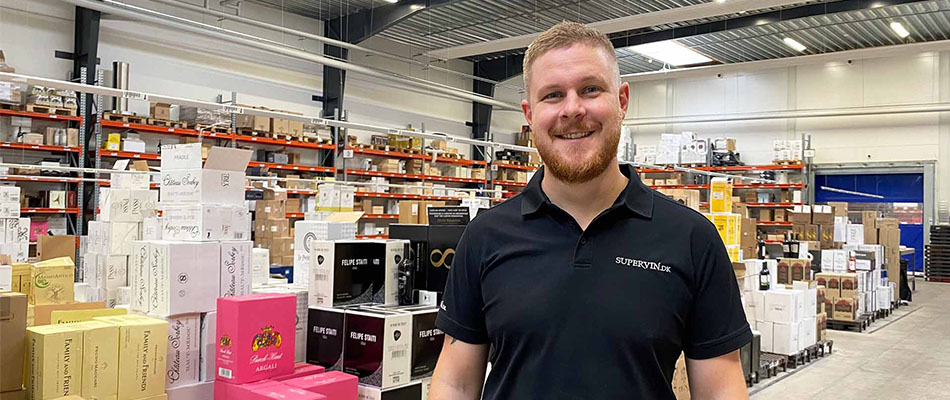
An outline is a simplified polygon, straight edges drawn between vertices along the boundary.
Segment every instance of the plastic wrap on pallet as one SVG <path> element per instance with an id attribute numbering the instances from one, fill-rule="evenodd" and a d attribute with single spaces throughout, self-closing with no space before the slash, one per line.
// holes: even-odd
<path id="1" fill-rule="evenodd" d="M 186 107 L 184 106 L 180 108 L 179 119 L 186 122 L 196 124 L 210 125 L 218 123 L 223 123 L 230 120 L 230 115 L 220 110 L 213 110 L 195 107 Z"/>

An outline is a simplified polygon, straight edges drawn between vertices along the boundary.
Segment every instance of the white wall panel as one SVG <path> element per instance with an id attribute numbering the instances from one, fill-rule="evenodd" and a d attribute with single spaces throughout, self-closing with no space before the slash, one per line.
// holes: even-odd
<path id="1" fill-rule="evenodd" d="M 869 106 L 937 102 L 937 90 L 938 86 L 935 80 L 934 72 L 938 61 L 936 53 L 925 53 L 916 57 L 904 58 L 890 58 L 867 60 L 864 64 L 864 105 Z"/>
<path id="2" fill-rule="evenodd" d="M 762 112 L 784 110 L 788 109 L 788 69 L 774 69 L 741 74 L 737 78 L 737 94 L 738 106 L 736 112 L 745 113 Z"/>
<path id="3" fill-rule="evenodd" d="M 850 107 L 858 107 L 863 105 L 863 62 L 857 59 L 853 64 L 841 63 L 832 63 L 798 66 L 796 81 L 797 109 L 820 109 Z"/>

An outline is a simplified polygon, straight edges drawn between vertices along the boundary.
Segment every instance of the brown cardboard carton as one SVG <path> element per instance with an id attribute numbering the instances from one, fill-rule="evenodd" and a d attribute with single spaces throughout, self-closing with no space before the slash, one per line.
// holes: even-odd
<path id="1" fill-rule="evenodd" d="M 810 212 L 788 212 L 788 220 L 795 224 L 799 224 L 806 225 L 812 223 L 812 216 Z"/>
<path id="2" fill-rule="evenodd" d="M 838 276 L 837 274 L 825 272 L 817 273 L 814 277 L 817 285 L 819 289 L 818 291 L 826 297 L 840 297 L 840 290 L 837 284 L 832 288 L 829 281 L 833 279 L 837 280 Z M 833 296 L 829 296 L 829 292 L 833 292 Z"/>
<path id="3" fill-rule="evenodd" d="M 14 263 L 12 266 L 12 287 L 11 291 L 23 293 L 28 296 L 32 296 L 33 274 L 33 265 L 28 263 Z"/>
<path id="4" fill-rule="evenodd" d="M 848 217 L 848 202 L 827 202 L 826 204 L 833 207 L 833 212 L 834 216 L 839 216 Z"/>
<path id="5" fill-rule="evenodd" d="M 398 202 L 399 208 L 399 215 L 398 222 L 401 224 L 419 224 L 420 206 L 420 201 L 402 200 Z"/>
<path id="6" fill-rule="evenodd" d="M 162 340 L 167 339 L 168 323 L 164 320 L 134 315 L 99 317 L 94 320 L 118 326 L 119 331 L 118 350 L 118 399 L 140 399 L 164 393 L 166 364 L 165 356 L 167 352 L 168 340 Z"/>
<path id="7" fill-rule="evenodd" d="M 297 198 L 288 199 L 285 204 L 285 212 L 290 212 L 295 213 L 300 212 L 301 206 L 301 199 Z"/>
<path id="8" fill-rule="evenodd" d="M 839 321 L 853 321 L 857 319 L 858 300 L 853 298 L 839 298 L 834 301 L 833 319 Z"/>
<path id="9" fill-rule="evenodd" d="M 27 327 L 27 296 L 21 293 L 12 292 L 0 293 L 0 339 L 0 377 L 0 392 L 20 390 L 24 381 L 23 373 L 24 369 L 25 332 Z"/>
<path id="10" fill-rule="evenodd" d="M 30 297 L 30 303 L 35 305 L 58 304 L 72 303 L 74 300 L 74 287 L 75 267 L 71 258 L 67 257 L 63 257 L 54 259 L 42 261 L 35 264 L 33 270 L 33 282 L 32 293 Z"/>
<path id="11" fill-rule="evenodd" d="M 419 223 L 421 224 L 428 225 L 429 222 L 427 210 L 430 207 L 445 207 L 445 201 L 423 201 L 420 207 Z"/>
<path id="12" fill-rule="evenodd" d="M 80 310 L 101 309 L 106 308 L 105 302 L 88 302 L 86 303 L 72 303 L 64 304 L 42 305 L 31 306 L 29 307 L 32 311 L 30 317 L 32 317 L 28 326 L 36 326 L 49 325 L 51 322 L 51 315 L 53 311 L 66 310 Z"/>
<path id="13" fill-rule="evenodd" d="M 301 138 L 303 134 L 303 128 L 304 124 L 302 121 L 292 120 L 287 120 L 287 134 L 292 136 L 296 138 Z"/>
<path id="14" fill-rule="evenodd" d="M 817 225 L 810 224 L 805 226 L 805 236 L 804 240 L 809 241 L 819 241 L 820 239 L 819 234 L 819 230 Z"/>
<path id="15" fill-rule="evenodd" d="M 856 273 L 848 273 L 846 274 L 840 274 L 840 298 L 858 298 L 858 278 Z"/>
<path id="16" fill-rule="evenodd" d="M 783 262 L 788 265 L 790 277 L 789 276 L 790 281 L 785 284 L 789 284 L 793 281 L 799 281 L 810 280 L 810 262 L 806 259 L 779 258 L 778 262 L 780 271 Z"/>
<path id="17" fill-rule="evenodd" d="M 819 237 L 820 249 L 832 249 L 834 245 L 834 224 L 823 224 L 818 226 L 819 233 Z"/>
<path id="18" fill-rule="evenodd" d="M 877 220 L 880 216 L 880 213 L 876 211 L 862 211 L 861 214 L 862 219 L 861 223 L 866 227 L 876 228 L 876 224 Z"/>
<path id="19" fill-rule="evenodd" d="M 864 244 L 878 244 L 878 231 L 872 222 L 871 226 L 863 225 L 864 233 Z"/>
<path id="20" fill-rule="evenodd" d="M 891 228 L 895 229 L 899 229 L 899 220 L 896 218 L 878 218 L 876 222 L 876 227 L 879 229 Z"/>
<path id="21" fill-rule="evenodd" d="M 170 112 L 171 104 L 167 103 L 160 103 L 152 102 L 150 105 L 150 112 L 151 118 L 155 119 L 170 120 Z"/>
<path id="22" fill-rule="evenodd" d="M 673 378 L 671 384 L 676 400 L 689 400 L 690 396 L 689 385 L 685 360 L 685 356 L 681 353 L 675 365 Z"/>
<path id="23" fill-rule="evenodd" d="M 786 214 L 786 210 L 782 209 L 775 209 L 773 212 L 773 221 L 778 222 L 786 222 L 787 220 Z"/>
<path id="24" fill-rule="evenodd" d="M 792 283 L 791 276 L 791 265 L 789 262 L 790 259 L 779 258 L 777 265 L 777 271 L 773 272 L 776 274 L 777 281 L 776 279 L 777 284 L 782 285 L 788 285 Z"/>
<path id="25" fill-rule="evenodd" d="M 76 250 L 76 237 L 71 235 L 59 235 L 57 236 L 43 235 L 37 237 L 37 258 L 41 261 L 50 260 L 55 258 L 66 257 L 74 261 Z"/>
<path id="26" fill-rule="evenodd" d="M 270 132 L 271 126 L 271 118 L 267 117 L 259 116 L 253 116 L 253 122 L 252 129 L 256 132 Z"/>
<path id="27" fill-rule="evenodd" d="M 264 190 L 264 200 L 284 200 L 288 199 L 286 190 L 281 189 L 277 190 L 270 188 Z"/>
<path id="28" fill-rule="evenodd" d="M 773 210 L 771 209 L 763 208 L 758 210 L 758 214 L 759 216 L 758 220 L 762 222 L 769 222 L 773 220 Z"/>
<path id="29" fill-rule="evenodd" d="M 740 228 L 740 246 L 744 247 L 755 247 L 757 244 L 757 230 L 755 220 L 748 218 L 742 218 Z M 754 252 L 745 256 L 748 258 L 755 254 Z"/>
<path id="30" fill-rule="evenodd" d="M 5 392 L 0 392 L 0 400 L 28 400 L 27 391 L 24 389 L 20 390 Z"/>

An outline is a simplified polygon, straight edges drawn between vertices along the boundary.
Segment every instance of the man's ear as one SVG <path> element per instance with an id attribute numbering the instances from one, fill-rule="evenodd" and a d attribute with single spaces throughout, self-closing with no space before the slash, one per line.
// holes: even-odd
<path id="1" fill-rule="evenodd" d="M 532 121 L 532 113 L 530 105 L 527 99 L 523 99 L 521 103 L 522 108 L 524 116 L 528 125 L 531 125 Z"/>
<path id="2" fill-rule="evenodd" d="M 619 101 L 621 112 L 621 119 L 623 119 L 627 112 L 629 104 L 629 91 L 630 91 L 628 83 L 622 82 L 619 89 Z"/>

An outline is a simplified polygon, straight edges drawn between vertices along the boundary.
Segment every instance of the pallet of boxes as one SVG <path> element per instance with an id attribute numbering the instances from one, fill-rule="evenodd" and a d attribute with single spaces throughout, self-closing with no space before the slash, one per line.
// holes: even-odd
<path id="1" fill-rule="evenodd" d="M 279 188 L 264 190 L 263 200 L 256 201 L 254 224 L 254 247 L 269 250 L 269 264 L 284 266 L 294 265 L 293 254 L 294 248 L 293 244 L 294 238 L 291 231 L 290 222 L 286 215 L 287 191 Z"/>
<path id="2" fill-rule="evenodd" d="M 733 189 L 732 183 L 726 178 L 717 177 L 711 180 L 709 196 L 710 212 L 704 215 L 714 224 L 727 250 L 731 262 L 737 262 L 746 257 L 753 257 L 755 254 L 740 254 L 742 236 L 743 216 L 733 212 L 733 199 L 732 195 Z"/>

